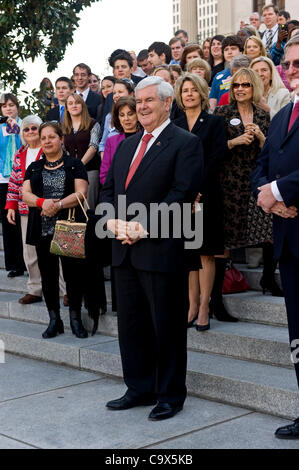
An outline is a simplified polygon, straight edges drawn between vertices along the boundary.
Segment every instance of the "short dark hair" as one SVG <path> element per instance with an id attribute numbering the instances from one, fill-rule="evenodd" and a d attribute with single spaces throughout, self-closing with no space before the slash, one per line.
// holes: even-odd
<path id="1" fill-rule="evenodd" d="M 61 140 L 63 137 L 63 133 L 60 124 L 54 121 L 46 121 L 48 122 L 44 122 L 39 128 L 39 136 L 41 137 L 42 130 L 47 127 L 52 127 L 54 131 L 60 138 Z"/>
<path id="2" fill-rule="evenodd" d="M 171 50 L 170 46 L 163 42 L 155 42 L 148 48 L 148 52 L 152 52 L 152 51 L 156 52 L 159 57 L 164 53 L 166 58 L 166 64 L 169 64 L 171 60 L 172 55 L 171 54 Z"/>
<path id="3" fill-rule="evenodd" d="M 141 62 L 147 59 L 148 59 L 148 50 L 146 49 L 140 51 L 137 57 L 137 63 Z"/>
<path id="4" fill-rule="evenodd" d="M 290 13 L 286 11 L 282 10 L 280 10 L 279 12 L 278 10 L 278 15 L 280 16 L 284 16 L 284 17 L 287 21 L 290 20 L 291 16 L 290 18 Z"/>
<path id="5" fill-rule="evenodd" d="M 133 60 L 131 56 L 128 52 L 124 51 L 124 52 L 117 55 L 113 57 L 112 61 L 111 59 L 111 65 L 113 69 L 115 65 L 115 63 L 116 61 L 121 60 L 127 61 L 130 68 L 134 67 L 133 66 Z"/>
<path id="6" fill-rule="evenodd" d="M 286 24 L 289 30 L 289 25 L 298 26 L 299 26 L 299 21 L 297 20 L 289 20 Z"/>
<path id="7" fill-rule="evenodd" d="M 273 9 L 276 14 L 278 14 L 279 11 L 277 6 L 273 4 L 266 4 L 262 9 L 262 13 L 266 10 L 270 9 L 268 8 L 273 8 Z"/>
<path id="8" fill-rule="evenodd" d="M 114 103 L 111 114 L 112 114 L 111 124 L 115 127 L 118 132 L 121 133 L 123 132 L 123 129 L 120 123 L 119 117 L 119 113 L 121 109 L 125 106 L 128 106 L 135 114 L 136 112 L 136 101 L 134 97 L 130 96 L 126 96 L 120 98 L 117 103 Z"/>
<path id="9" fill-rule="evenodd" d="M 174 35 L 177 36 L 179 34 L 183 34 L 185 38 L 186 37 L 188 40 L 188 34 L 185 30 L 181 29 L 180 29 L 176 31 Z"/>
<path id="10" fill-rule="evenodd" d="M 109 64 L 113 69 L 114 63 L 114 59 L 116 56 L 120 54 L 125 53 L 129 54 L 126 50 L 122 49 L 118 49 L 114 51 L 113 51 L 111 55 L 108 59 Z"/>
<path id="11" fill-rule="evenodd" d="M 86 70 L 88 75 L 92 74 L 91 73 L 91 68 L 87 65 L 84 63 L 79 63 L 79 64 L 75 66 L 73 70 L 73 74 L 75 73 L 75 69 L 78 67 L 79 68 L 84 69 Z"/>
<path id="12" fill-rule="evenodd" d="M 10 93 L 5 93 L 1 95 L 1 99 L 0 106 L 1 107 L 9 101 L 7 100 L 11 100 L 16 106 L 18 110 L 19 108 L 19 102 L 17 98 L 14 94 Z"/>
<path id="13" fill-rule="evenodd" d="M 232 35 L 224 38 L 222 42 L 222 52 L 224 55 L 224 49 L 228 46 L 236 46 L 239 48 L 240 52 L 243 52 L 244 48 L 244 44 L 241 38 L 236 35 Z"/>
<path id="14" fill-rule="evenodd" d="M 57 84 L 57 83 L 62 81 L 67 83 L 69 85 L 70 89 L 73 89 L 73 84 L 72 80 L 67 77 L 61 76 L 63 77 L 59 77 L 55 82 L 55 87 Z"/>
<path id="15" fill-rule="evenodd" d="M 185 48 L 186 43 L 185 43 L 184 39 L 175 37 L 173 38 L 169 41 L 169 46 L 170 46 L 176 43 L 176 42 L 180 42 L 183 48 L 184 46 Z"/>

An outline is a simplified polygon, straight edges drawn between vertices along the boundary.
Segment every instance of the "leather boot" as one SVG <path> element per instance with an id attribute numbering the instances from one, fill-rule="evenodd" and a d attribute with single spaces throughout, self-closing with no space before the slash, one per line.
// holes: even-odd
<path id="1" fill-rule="evenodd" d="M 282 297 L 284 296 L 283 292 L 278 285 L 275 280 L 275 271 L 277 266 L 277 262 L 274 258 L 274 253 L 273 244 L 269 242 L 263 245 L 263 250 L 264 266 L 263 273 L 262 277 L 260 281 L 260 285 L 262 288 L 264 295 L 268 291 L 274 296 Z"/>
<path id="2" fill-rule="evenodd" d="M 81 311 L 78 311 L 70 310 L 70 327 L 71 325 L 72 333 L 78 338 L 82 338 L 80 339 L 87 338 L 88 334 L 82 323 L 81 316 Z"/>
<path id="3" fill-rule="evenodd" d="M 58 313 L 54 311 L 49 311 L 50 322 L 48 327 L 42 335 L 44 339 L 52 338 L 57 336 L 57 334 L 63 334 L 64 332 L 64 326 L 62 321 L 60 317 L 60 313 L 58 311 Z"/>
<path id="4" fill-rule="evenodd" d="M 225 271 L 227 259 L 223 258 L 215 258 L 215 278 L 214 285 L 212 290 L 210 304 L 209 303 L 210 309 L 210 316 L 214 316 L 217 320 L 227 322 L 237 322 L 238 319 L 230 315 L 227 311 L 223 303 L 222 292 L 222 288 Z"/>

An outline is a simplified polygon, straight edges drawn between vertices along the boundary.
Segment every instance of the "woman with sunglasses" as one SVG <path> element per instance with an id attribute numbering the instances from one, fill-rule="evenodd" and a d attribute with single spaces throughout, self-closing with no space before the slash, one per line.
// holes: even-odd
<path id="1" fill-rule="evenodd" d="M 216 108 L 215 114 L 224 118 L 227 131 L 227 155 L 220 175 L 224 196 L 224 230 L 225 258 L 216 258 L 216 275 L 211 300 L 211 311 L 226 311 L 222 301 L 222 285 L 225 271 L 226 259 L 229 255 L 229 249 L 252 246 L 272 240 L 272 218 L 259 211 L 251 194 L 250 177 L 255 167 L 257 158 L 264 144 L 270 123 L 270 114 L 260 108 L 256 107 L 254 103 L 259 103 L 263 94 L 263 85 L 256 73 L 249 69 L 242 68 L 233 75 L 229 89 L 230 104 Z M 266 272 L 270 271 L 269 266 L 265 266 Z M 272 274 L 274 279 L 274 270 Z"/>
<path id="2" fill-rule="evenodd" d="M 42 291 L 40 271 L 38 267 L 36 250 L 33 246 L 26 244 L 26 238 L 29 210 L 27 204 L 22 201 L 22 187 L 26 170 L 33 161 L 39 160 L 42 152 L 39 135 L 39 128 L 43 121 L 37 116 L 31 115 L 24 118 L 20 127 L 20 137 L 23 144 L 20 149 L 16 152 L 8 185 L 7 200 L 5 209 L 8 210 L 7 217 L 8 222 L 12 225 L 16 225 L 16 214 L 19 213 L 21 221 L 21 225 L 23 246 L 23 255 L 25 264 L 29 275 L 29 279 L 27 284 L 28 292 L 25 296 L 19 299 L 19 303 L 24 304 L 29 304 L 42 301 Z"/>

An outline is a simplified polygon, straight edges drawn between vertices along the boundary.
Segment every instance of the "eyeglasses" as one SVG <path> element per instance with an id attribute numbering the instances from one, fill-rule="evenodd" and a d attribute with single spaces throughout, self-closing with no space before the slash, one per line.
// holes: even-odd
<path id="1" fill-rule="evenodd" d="M 244 88 L 249 88 L 253 85 L 252 84 L 248 82 L 243 82 L 245 83 L 233 83 L 232 86 L 233 89 L 237 89 L 241 87 Z"/>
<path id="2" fill-rule="evenodd" d="M 38 129 L 38 127 L 37 126 L 33 126 L 31 127 L 27 127 L 23 129 L 23 132 L 26 133 L 30 131 L 30 130 L 33 131 L 37 131 Z"/>
<path id="3" fill-rule="evenodd" d="M 284 62 L 281 63 L 282 69 L 285 70 L 289 70 L 291 64 L 294 67 L 292 68 L 299 69 L 299 60 L 295 60 L 292 62 L 288 61 Z"/>

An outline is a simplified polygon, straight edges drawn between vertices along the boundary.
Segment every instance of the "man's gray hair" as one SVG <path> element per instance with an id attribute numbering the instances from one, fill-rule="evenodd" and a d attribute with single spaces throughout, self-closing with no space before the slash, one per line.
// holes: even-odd
<path id="1" fill-rule="evenodd" d="M 138 84 L 135 89 L 135 97 L 137 92 L 137 91 L 151 86 L 157 86 L 158 88 L 158 96 L 161 101 L 166 101 L 166 99 L 170 97 L 173 99 L 174 95 L 174 91 L 172 86 L 160 77 L 155 76 L 145 77 L 142 81 L 141 80 Z"/>
<path id="2" fill-rule="evenodd" d="M 295 45 L 299 45 L 299 35 L 297 34 L 295 34 L 286 44 L 284 50 L 284 56 L 285 56 L 289 48 Z"/>
<path id="3" fill-rule="evenodd" d="M 259 12 L 253 12 L 250 14 L 250 18 L 254 15 L 258 15 L 258 16 L 261 21 L 261 16 Z"/>
<path id="4" fill-rule="evenodd" d="M 240 55 L 234 57 L 231 61 L 229 65 L 229 68 L 231 72 L 234 70 L 242 68 L 248 68 L 251 62 L 248 56 L 244 54 L 240 54 Z"/>
<path id="5" fill-rule="evenodd" d="M 26 144 L 23 133 L 24 129 L 25 128 L 30 124 L 35 124 L 39 128 L 42 123 L 43 122 L 39 116 L 35 115 L 27 115 L 22 121 L 20 128 L 20 137 L 23 144 L 24 145 Z"/>

